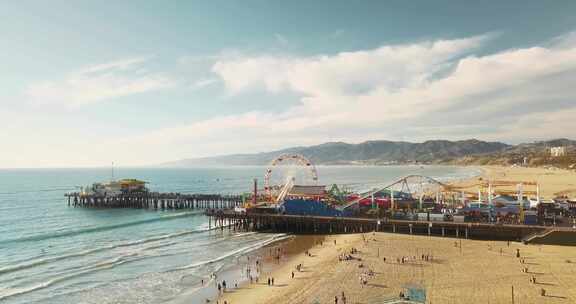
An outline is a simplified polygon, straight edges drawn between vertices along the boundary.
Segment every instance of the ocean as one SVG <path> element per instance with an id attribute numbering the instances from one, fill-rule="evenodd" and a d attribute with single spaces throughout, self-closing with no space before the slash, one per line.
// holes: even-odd
<path id="1" fill-rule="evenodd" d="M 161 211 L 122 209 L 106 210 L 68 207 L 64 194 L 94 182 L 110 180 L 111 169 L 19 169 L 15 170 L 0 170 L 0 303 L 170 303 L 183 294 L 203 293 L 200 279 L 207 280 L 210 274 L 220 272 L 234 264 L 238 257 L 284 237 L 279 234 L 238 233 L 208 229 L 208 220 L 200 210 L 173 210 Z M 120 168 L 115 171 L 116 178 L 136 178 L 148 181 L 150 190 L 186 193 L 235 193 L 251 191 L 253 178 L 263 179 L 265 167 L 228 167 L 181 169 Z M 318 168 L 319 184 L 337 184 L 360 190 L 382 185 L 409 174 L 421 174 L 445 180 L 469 177 L 478 174 L 477 170 L 470 168 L 435 166 L 385 166 L 377 167 L 327 166 Z"/>

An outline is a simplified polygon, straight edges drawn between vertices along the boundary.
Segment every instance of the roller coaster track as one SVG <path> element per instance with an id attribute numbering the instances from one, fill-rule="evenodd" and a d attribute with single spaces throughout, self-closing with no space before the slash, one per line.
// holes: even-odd
<path id="1" fill-rule="evenodd" d="M 350 202 L 345 205 L 339 207 L 338 209 L 343 210 L 353 206 L 357 204 L 362 200 L 372 196 L 374 194 L 379 192 L 390 188 L 396 185 L 403 184 L 407 185 L 411 183 L 408 182 L 414 180 L 422 184 L 426 183 L 429 184 L 434 184 L 439 186 L 445 189 L 449 189 L 454 188 L 447 184 L 441 182 L 433 178 L 427 176 L 419 175 L 407 175 L 383 187 L 374 189 L 363 193 L 356 199 Z"/>

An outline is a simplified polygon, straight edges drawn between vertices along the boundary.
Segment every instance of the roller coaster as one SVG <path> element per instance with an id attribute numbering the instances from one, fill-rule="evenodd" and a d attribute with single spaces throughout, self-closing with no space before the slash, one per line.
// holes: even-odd
<path id="1" fill-rule="evenodd" d="M 378 187 L 374 189 L 361 193 L 358 197 L 344 205 L 338 207 L 338 209 L 343 210 L 347 209 L 356 205 L 362 200 L 369 198 L 378 193 L 387 190 L 391 191 L 392 196 L 395 191 L 410 193 L 415 193 L 422 194 L 436 190 L 445 189 L 451 189 L 455 187 L 444 183 L 431 177 L 420 175 L 408 175 L 382 187 Z M 399 186 L 400 190 L 396 190 Z"/>
<path id="2" fill-rule="evenodd" d="M 464 201 L 466 195 L 482 201 L 482 194 L 484 192 L 490 203 L 493 194 L 508 195 L 516 195 L 519 197 L 526 195 L 533 195 L 539 201 L 539 186 L 537 182 L 529 181 L 484 181 L 482 180 L 464 185 L 447 184 L 434 178 L 421 175 L 408 175 L 384 186 L 373 189 L 359 194 L 357 198 L 338 207 L 341 211 L 357 205 L 361 201 L 374 196 L 380 192 L 389 191 L 393 201 L 394 197 L 394 191 L 409 193 L 421 199 L 425 195 L 435 194 L 438 201 L 439 195 L 448 193 L 459 194 Z M 525 190 L 523 186 L 533 186 L 536 190 Z M 516 187 L 516 189 L 495 189 L 499 187 Z M 478 192 L 469 191 L 470 189 L 478 187 Z"/>

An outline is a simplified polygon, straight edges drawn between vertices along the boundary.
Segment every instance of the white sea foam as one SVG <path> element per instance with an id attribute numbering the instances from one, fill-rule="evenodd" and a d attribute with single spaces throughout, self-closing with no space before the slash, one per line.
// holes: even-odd
<path id="1" fill-rule="evenodd" d="M 216 258 L 195 263 L 169 270 L 169 272 L 194 268 L 213 263 L 223 260 L 229 257 L 242 254 L 258 249 L 267 245 L 290 237 L 291 236 L 285 235 L 277 235 L 273 237 L 262 241 L 257 243 L 246 246 L 229 252 Z"/>
<path id="2" fill-rule="evenodd" d="M 92 273 L 103 270 L 112 268 L 125 263 L 129 260 L 126 259 L 137 255 L 137 253 L 131 253 L 129 254 L 123 255 L 91 265 L 83 270 L 60 276 L 37 284 L 31 285 L 27 287 L 17 288 L 5 288 L 0 291 L 0 301 L 4 300 L 8 298 L 32 292 L 37 290 L 46 288 L 51 286 L 57 283 L 61 282 Z"/>
<path id="3" fill-rule="evenodd" d="M 205 232 L 211 230 L 206 227 L 202 227 L 198 229 L 184 231 L 152 237 L 113 245 L 95 248 L 78 252 L 47 258 L 42 258 L 11 266 L 0 268 L 0 275 L 21 270 L 62 260 L 80 257 L 84 257 L 92 254 L 108 250 L 112 250 L 118 248 L 134 246 L 168 239 L 175 238 L 197 233 Z"/>

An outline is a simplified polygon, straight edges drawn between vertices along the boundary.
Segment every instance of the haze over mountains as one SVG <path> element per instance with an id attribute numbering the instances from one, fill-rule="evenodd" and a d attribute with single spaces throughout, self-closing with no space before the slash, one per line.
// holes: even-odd
<path id="1" fill-rule="evenodd" d="M 515 145 L 511 145 L 499 142 L 489 142 L 473 139 L 458 141 L 432 140 L 419 143 L 379 140 L 353 144 L 341 142 L 331 142 L 313 146 L 303 147 L 295 147 L 274 151 L 251 154 L 235 154 L 211 157 L 184 159 L 162 164 L 166 167 L 184 167 L 230 165 L 266 165 L 274 158 L 283 153 L 299 153 L 309 158 L 313 163 L 321 165 L 380 165 L 418 163 L 425 164 L 459 164 L 508 165 L 516 163 L 522 163 L 525 156 L 529 164 L 538 165 L 560 163 L 564 166 L 568 166 L 574 163 L 572 152 L 576 149 L 576 141 L 565 139 L 560 139 Z M 554 146 L 565 146 L 570 153 L 565 157 L 551 159 L 547 149 Z"/>

